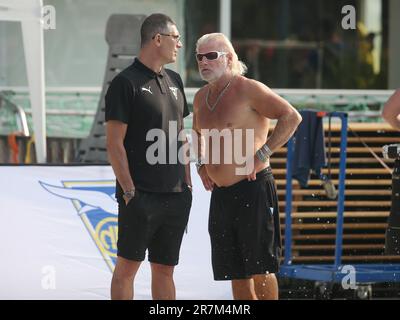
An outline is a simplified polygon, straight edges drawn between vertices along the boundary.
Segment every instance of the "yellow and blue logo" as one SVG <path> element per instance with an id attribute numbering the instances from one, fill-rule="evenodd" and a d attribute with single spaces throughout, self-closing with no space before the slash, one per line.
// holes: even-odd
<path id="1" fill-rule="evenodd" d="M 77 212 L 96 245 L 112 273 L 116 264 L 117 254 L 118 217 L 118 205 L 115 196 L 115 180 L 96 180 L 94 181 L 62 181 L 62 186 L 54 186 L 41 181 L 38 182 L 45 190 L 54 195 L 68 200 L 72 202 Z"/>

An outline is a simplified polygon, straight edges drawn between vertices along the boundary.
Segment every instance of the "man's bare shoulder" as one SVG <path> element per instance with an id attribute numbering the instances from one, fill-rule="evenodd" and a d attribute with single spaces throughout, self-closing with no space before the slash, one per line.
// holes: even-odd
<path id="1" fill-rule="evenodd" d="M 262 90 L 269 91 L 271 90 L 268 86 L 263 83 L 259 81 L 241 76 L 239 80 L 240 80 L 241 88 L 246 91 L 251 90 L 251 91 L 258 90 Z"/>
<path id="2" fill-rule="evenodd" d="M 258 97 L 263 97 L 264 99 L 269 97 L 274 94 L 272 90 L 267 86 L 261 82 L 256 80 L 247 78 L 243 76 L 239 76 L 236 82 L 237 82 L 234 89 L 235 93 L 250 100 L 258 99 Z"/>

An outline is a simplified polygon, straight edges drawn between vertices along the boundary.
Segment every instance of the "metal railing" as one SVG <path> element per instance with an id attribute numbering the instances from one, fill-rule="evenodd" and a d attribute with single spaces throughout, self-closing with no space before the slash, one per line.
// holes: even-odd
<path id="1" fill-rule="evenodd" d="M 23 108 L 15 104 L 8 99 L 7 98 L 6 94 L 0 92 L 0 109 L 3 108 L 10 107 L 14 112 L 16 116 L 18 131 L 19 132 L 24 136 L 30 136 L 29 129 L 26 114 Z"/>
<path id="2" fill-rule="evenodd" d="M 101 89 L 100 87 L 46 87 L 46 96 L 48 107 L 46 111 L 49 136 L 49 162 L 70 162 L 81 140 L 89 133 L 96 111 Z M 350 121 L 381 122 L 381 108 L 394 91 L 389 90 L 316 90 L 294 89 L 272 89 L 278 94 L 282 96 L 297 108 L 316 108 L 327 111 L 338 111 L 347 112 Z M 5 90 L 0 96 L 0 108 L 5 108 L 15 113 L 16 124 L 12 124 L 13 128 L 12 132 L 19 131 L 25 136 L 29 136 L 28 122 L 30 119 L 29 92 L 27 87 L 0 87 L 0 91 Z M 6 138 L 9 132 L 5 131 L 0 141 L 0 162 L 7 162 L 10 154 Z M 25 155 L 31 153 L 26 148 L 28 139 L 19 136 L 18 140 L 21 146 L 20 153 L 21 163 Z M 194 96 L 200 88 L 185 88 L 188 103 L 192 105 Z M 185 128 L 192 128 L 192 114 L 185 119 Z"/>

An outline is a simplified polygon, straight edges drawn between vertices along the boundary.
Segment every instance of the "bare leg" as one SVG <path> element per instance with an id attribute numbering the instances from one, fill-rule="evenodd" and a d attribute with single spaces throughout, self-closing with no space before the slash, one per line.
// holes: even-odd
<path id="1" fill-rule="evenodd" d="M 263 274 L 261 275 L 253 275 L 254 285 L 256 294 L 259 300 L 278 300 L 278 285 L 277 280 L 275 274 Z"/>
<path id="2" fill-rule="evenodd" d="M 134 296 L 133 282 L 136 274 L 140 266 L 141 262 L 139 261 L 132 261 L 118 256 L 112 279 L 111 288 L 111 300 L 132 300 Z"/>
<path id="3" fill-rule="evenodd" d="M 152 275 L 152 294 L 153 300 L 175 300 L 176 298 L 175 287 L 173 278 L 174 266 L 169 266 L 155 263 L 151 263 Z"/>
<path id="4" fill-rule="evenodd" d="M 232 280 L 232 284 L 233 298 L 236 300 L 258 300 L 257 296 L 255 292 L 254 283 L 253 279 L 242 279 L 238 280 Z"/>

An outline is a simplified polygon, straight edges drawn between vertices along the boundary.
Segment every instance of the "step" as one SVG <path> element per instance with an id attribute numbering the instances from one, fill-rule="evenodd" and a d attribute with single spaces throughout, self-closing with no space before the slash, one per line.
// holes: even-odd
<path id="1" fill-rule="evenodd" d="M 304 240 L 302 241 L 309 240 L 335 240 L 336 238 L 336 234 L 304 234 L 298 235 L 294 234 L 296 235 L 292 235 L 292 240 Z M 368 234 L 362 233 L 364 234 L 344 234 L 343 236 L 343 240 L 383 240 L 385 239 L 385 235 L 384 233 L 380 234 Z M 282 239 L 286 238 L 285 237 L 284 233 L 282 233 Z"/>
<path id="2" fill-rule="evenodd" d="M 351 255 L 347 256 L 345 255 L 343 256 L 342 257 L 342 261 L 354 261 L 385 262 L 393 262 L 400 263 L 400 256 L 396 256 L 374 255 L 364 255 L 360 256 L 356 255 Z M 292 262 L 307 262 L 305 261 L 313 262 L 326 262 L 331 261 L 333 262 L 335 258 L 334 256 L 300 256 L 302 257 L 294 256 L 296 257 L 292 257 Z"/>
<path id="3" fill-rule="evenodd" d="M 292 226 L 292 230 L 336 230 L 336 223 L 293 223 Z M 381 229 L 385 229 L 385 231 L 387 227 L 387 223 L 344 223 L 343 228 L 344 229 L 360 230 Z M 281 224 L 281 228 L 284 229 L 286 228 L 285 224 Z"/>
<path id="4" fill-rule="evenodd" d="M 344 206 L 347 207 L 390 207 L 391 205 L 391 201 L 380 200 L 374 201 L 350 200 L 344 202 Z M 307 201 L 292 201 L 292 206 L 296 207 L 300 206 L 313 207 L 334 207 L 338 205 L 338 201 L 316 201 L 311 200 Z M 279 204 L 280 206 L 284 207 L 286 206 L 286 202 L 284 201 L 280 201 Z"/>
<path id="5" fill-rule="evenodd" d="M 366 212 L 356 211 L 354 212 L 344 212 L 344 218 L 387 218 L 391 212 L 387 211 L 372 211 Z M 299 212 L 301 213 L 296 212 L 292 212 L 291 215 L 292 219 L 296 219 L 317 218 L 336 218 L 337 216 L 337 212 Z M 285 213 L 280 213 L 280 218 L 285 219 Z"/>
<path id="6" fill-rule="evenodd" d="M 342 246 L 343 251 L 344 250 L 384 250 L 384 244 L 346 244 Z M 328 250 L 335 250 L 336 246 L 335 244 L 329 245 L 324 244 L 322 245 L 292 245 L 292 250 L 305 250 L 309 251 Z"/>
<path id="7" fill-rule="evenodd" d="M 351 189 L 353 190 L 346 189 L 345 191 L 345 195 L 348 196 L 353 196 L 357 195 L 366 196 L 366 195 L 371 196 L 391 196 L 392 193 L 391 190 L 373 190 L 355 189 Z M 304 195 L 309 195 L 322 196 L 326 195 L 325 191 L 322 189 L 293 189 L 291 193 L 295 196 Z M 283 189 L 279 189 L 277 193 L 281 196 L 285 195 L 287 192 Z"/>
<path id="8" fill-rule="evenodd" d="M 386 179 L 346 179 L 345 182 L 346 186 L 369 186 L 367 187 L 376 186 L 391 186 L 392 180 Z M 308 181 L 308 185 L 311 186 L 319 186 L 321 185 L 321 181 L 322 180 L 312 179 Z M 286 180 L 284 179 L 275 179 L 276 182 L 278 186 L 281 185 L 286 185 Z M 292 186 L 300 186 L 298 181 L 294 179 L 292 181 Z M 338 184 L 338 180 L 336 179 L 332 179 L 334 180 L 330 180 L 337 186 Z"/>
<path id="9" fill-rule="evenodd" d="M 346 163 L 349 164 L 355 164 L 353 163 L 360 164 L 376 164 L 380 166 L 381 167 L 380 163 L 371 155 L 371 157 L 351 157 L 346 159 Z M 286 156 L 285 158 L 280 157 L 276 157 L 273 155 L 270 160 L 271 165 L 272 164 L 286 164 L 287 162 Z M 331 159 L 331 163 L 336 164 L 340 162 L 340 159 L 335 157 Z M 380 159 L 386 163 L 392 163 L 395 161 L 392 159 L 388 159 L 382 158 Z"/>
<path id="10" fill-rule="evenodd" d="M 346 175 L 357 174 L 361 175 L 362 174 L 368 175 L 377 174 L 386 175 L 391 175 L 391 173 L 389 173 L 387 169 L 383 168 L 363 168 L 359 169 L 353 168 L 347 168 L 346 171 Z M 286 175 L 287 170 L 283 168 L 276 168 L 278 169 L 273 169 L 273 172 L 274 176 L 279 175 Z M 332 168 L 330 173 L 335 175 L 339 174 L 339 169 L 337 168 Z M 323 174 L 328 174 L 328 169 L 322 169 Z"/>

